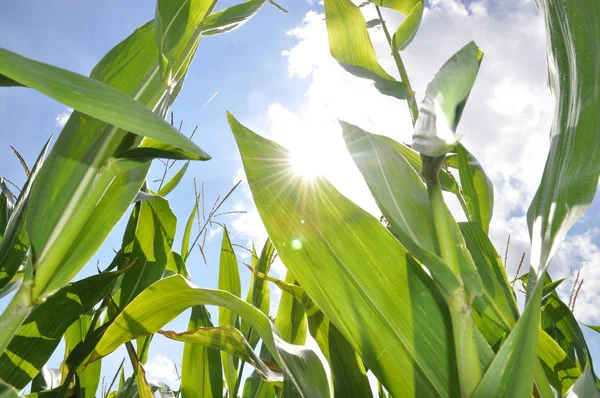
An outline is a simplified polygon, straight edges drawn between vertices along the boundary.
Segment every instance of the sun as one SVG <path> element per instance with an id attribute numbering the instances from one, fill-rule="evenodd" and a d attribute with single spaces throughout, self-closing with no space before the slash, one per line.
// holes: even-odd
<path id="1" fill-rule="evenodd" d="M 312 159 L 309 151 L 293 151 L 290 155 L 289 162 L 290 160 L 291 169 L 294 174 L 300 177 L 305 180 L 312 180 L 320 174 L 319 169 L 319 162 L 313 155 Z"/>

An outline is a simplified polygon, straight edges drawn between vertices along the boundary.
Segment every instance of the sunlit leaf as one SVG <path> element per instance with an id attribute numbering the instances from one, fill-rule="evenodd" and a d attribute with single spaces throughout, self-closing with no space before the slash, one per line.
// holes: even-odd
<path id="1" fill-rule="evenodd" d="M 181 181 L 187 170 L 190 162 L 186 162 L 184 166 L 179 170 L 177 172 L 157 193 L 158 195 L 163 197 L 167 195 L 176 188 Z"/>
<path id="2" fill-rule="evenodd" d="M 324 0 L 325 16 L 329 40 L 329 46 L 331 54 L 340 64 L 347 71 L 359 77 L 372 80 L 375 86 L 381 93 L 401 99 L 407 98 L 407 89 L 405 84 L 397 81 L 384 70 L 378 62 L 367 28 L 365 20 L 360 9 L 349 0 Z"/>
<path id="3" fill-rule="evenodd" d="M 481 165 L 474 156 L 465 149 L 462 145 L 457 145 L 459 172 L 461 184 L 468 211 L 467 215 L 471 221 L 475 221 L 479 223 L 486 234 L 488 233 L 493 211 L 494 198 L 493 185 L 485 173 Z"/>
<path id="4" fill-rule="evenodd" d="M 308 182 L 294 175 L 288 163 L 289 153 L 279 145 L 258 136 L 238 123 L 232 115 L 228 115 L 230 125 L 236 138 L 255 203 L 271 239 L 283 262 L 322 311 L 347 339 L 369 368 L 394 396 L 433 395 L 458 395 L 458 383 L 453 362 L 453 349 L 449 316 L 441 298 L 431 280 L 380 222 L 344 197 L 330 184 L 320 177 Z"/>
<path id="5" fill-rule="evenodd" d="M 283 341 L 271 321 L 259 310 L 228 292 L 210 289 L 197 288 L 180 276 L 172 276 L 154 283 L 132 301 L 122 312 L 108 329 L 96 347 L 95 358 L 108 355 L 125 342 L 144 335 L 148 335 L 156 332 L 167 323 L 174 319 L 185 309 L 199 305 L 213 305 L 224 306 L 241 316 L 252 320 L 252 326 L 284 372 L 284 390 L 293 391 L 312 397 L 329 396 L 329 389 L 326 376 L 319 359 L 314 352 L 306 347 L 291 345 Z"/>
<path id="6" fill-rule="evenodd" d="M 458 138 L 455 133 L 467 100 L 478 73 L 483 54 L 474 42 L 470 42 L 455 54 L 442 66 L 428 86 L 419 111 L 419 116 L 415 125 L 413 135 L 412 148 L 421 154 L 433 157 L 443 155 L 458 144 Z"/>

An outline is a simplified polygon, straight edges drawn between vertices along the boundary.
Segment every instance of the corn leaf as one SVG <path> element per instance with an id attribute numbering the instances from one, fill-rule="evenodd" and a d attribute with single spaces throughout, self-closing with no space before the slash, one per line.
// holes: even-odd
<path id="1" fill-rule="evenodd" d="M 114 272 L 92 276 L 65 286 L 34 309 L 19 328 L 14 338 L 0 357 L 0 379 L 20 390 L 26 386 L 37 374 L 50 357 L 59 343 L 67 328 L 83 314 L 87 313 L 93 306 L 109 292 L 120 273 Z"/>
<path id="2" fill-rule="evenodd" d="M 196 159 L 205 159 L 209 156 L 189 139 L 147 108 L 127 95 L 93 78 L 90 78 L 50 65 L 35 61 L 4 49 L 0 48 L 0 73 L 44 94 L 78 111 L 114 126 L 139 135 L 153 138 L 175 146 L 196 155 Z"/>
<path id="3" fill-rule="evenodd" d="M 203 36 L 222 34 L 236 29 L 245 23 L 256 14 L 263 5 L 266 0 L 250 0 L 245 2 L 225 9 L 210 15 L 205 18 L 200 25 L 199 29 L 201 30 Z"/>
<path id="4" fill-rule="evenodd" d="M 157 194 L 164 197 L 174 190 L 178 186 L 186 172 L 190 162 L 186 162 L 184 166 L 179 170 L 177 172 L 158 192 Z"/>
<path id="5" fill-rule="evenodd" d="M 190 398 L 223 398 L 223 381 L 221 359 L 220 352 L 215 349 L 191 342 L 186 342 L 184 346 L 182 362 L 181 379 L 181 392 L 183 397 Z M 188 330 L 194 330 L 200 327 L 213 327 L 212 323 L 210 319 L 210 315 L 204 306 L 193 306 L 188 326 Z"/>
<path id="6" fill-rule="evenodd" d="M 381 93 L 401 99 L 406 99 L 408 94 L 406 84 L 397 81 L 384 70 L 379 64 L 371 41 L 368 32 L 365 20 L 359 8 L 349 0 L 325 0 L 325 17 L 327 28 L 331 55 L 339 62 L 341 66 L 349 72 L 359 77 L 372 80 L 375 86 Z"/>
<path id="7" fill-rule="evenodd" d="M 275 320 L 275 324 L 281 335 L 284 340 L 291 344 L 302 345 L 306 343 L 307 327 L 307 317 L 301 302 L 296 301 L 293 295 L 285 291 L 282 291 L 277 314 Z M 295 284 L 295 278 L 288 272 L 285 281 L 290 284 Z"/>
<path id="8" fill-rule="evenodd" d="M 202 327 L 185 332 L 179 333 L 171 331 L 159 331 L 159 333 L 170 339 L 184 342 L 198 344 L 208 348 L 211 348 L 228 353 L 253 365 L 261 374 L 265 380 L 276 382 L 283 382 L 282 375 L 271 370 L 260 358 L 254 351 L 240 331 L 232 326 L 228 326 L 207 328 Z"/>
<path id="9" fill-rule="evenodd" d="M 246 301 L 262 311 L 265 315 L 269 316 L 270 304 L 270 290 L 269 285 L 262 279 L 258 278 L 252 273 L 251 280 Z M 255 261 L 254 268 L 257 271 L 264 274 L 268 274 L 275 254 L 274 247 L 268 238 L 263 247 L 260 257 Z M 256 347 L 259 339 L 257 333 L 251 333 L 249 322 L 242 320 L 240 326 L 240 331 L 247 337 L 251 347 Z"/>
<path id="10" fill-rule="evenodd" d="M 431 395 L 458 396 L 458 383 L 453 361 L 453 348 L 449 315 L 432 281 L 379 221 L 342 196 L 331 184 L 321 178 L 316 178 L 309 183 L 294 175 L 285 159 L 289 159 L 289 153 L 277 144 L 262 138 L 244 127 L 229 114 L 228 119 L 238 145 L 253 197 L 267 231 L 283 262 L 322 311 L 338 329 L 386 388 L 395 396 Z"/>
<path id="11" fill-rule="evenodd" d="M 94 398 L 100 381 L 101 371 L 101 361 L 97 361 L 87 366 L 80 366 L 76 371 L 76 375 L 78 383 L 78 395 L 82 398 Z M 92 315 L 88 313 L 82 315 L 79 319 L 69 326 L 64 335 L 65 345 L 65 360 L 76 346 L 84 340 L 88 332 L 92 322 Z M 66 381 L 66 377 L 68 372 L 68 367 L 64 367 L 62 371 L 62 380 Z M 58 387 L 56 385 L 52 387 Z"/>
<path id="12" fill-rule="evenodd" d="M 25 227 L 25 210 L 30 197 L 31 189 L 33 183 L 38 174 L 43 163 L 50 140 L 48 140 L 39 155 L 29 177 L 22 190 L 12 210 L 3 234 L 3 238 L 0 242 L 0 289 L 5 288 L 13 279 L 26 256 L 29 245 L 29 241 Z"/>
<path id="13" fill-rule="evenodd" d="M 379 6 L 392 9 L 402 14 L 406 17 L 397 29 L 392 38 L 392 45 L 394 49 L 403 50 L 408 46 L 416 34 L 422 18 L 424 6 L 423 1 L 419 0 L 369 0 L 370 2 Z"/>
<path id="14" fill-rule="evenodd" d="M 129 267 L 123 276 L 121 283 L 121 293 L 118 304 L 121 309 L 142 291 L 156 281 L 161 278 L 166 267 L 173 242 L 176 228 L 176 219 L 167 200 L 158 196 L 151 196 L 147 199 L 137 203 L 132 215 L 134 232 L 132 237 L 127 232 L 123 242 L 122 253 L 126 256 L 125 265 Z"/>
<path id="15" fill-rule="evenodd" d="M 181 249 L 182 258 L 184 262 L 187 260 L 190 251 L 189 246 L 190 238 L 192 229 L 194 225 L 196 213 L 198 212 L 198 206 L 199 205 L 195 204 L 186 223 L 182 240 Z"/>
<path id="16" fill-rule="evenodd" d="M 548 43 L 549 85 L 556 100 L 555 117 L 551 132 L 551 145 L 541 183 L 528 212 L 528 221 L 532 245 L 530 275 L 528 286 L 528 302 L 523 315 L 502 347 L 478 388 L 478 392 L 509 392 L 502 386 L 510 384 L 514 395 L 525 396 L 531 394 L 533 372 L 529 363 L 536 344 L 535 332 L 538 328 L 543 287 L 543 283 L 537 283 L 542 277 L 553 254 L 565 237 L 569 229 L 590 205 L 595 194 L 600 174 L 600 159 L 597 155 L 600 147 L 600 138 L 598 134 L 600 101 L 595 90 L 599 60 L 597 47 L 592 44 L 600 35 L 600 11 L 589 2 L 574 0 L 559 2 L 539 0 L 537 4 L 545 21 Z M 524 371 L 516 372 L 517 367 Z"/>
<path id="17" fill-rule="evenodd" d="M 222 242 L 220 259 L 218 289 L 232 293 L 236 297 L 241 297 L 241 286 L 239 270 L 237 260 L 226 228 L 224 229 Z M 237 374 L 239 363 L 238 359 L 232 355 L 222 351 L 221 355 L 225 379 L 227 383 L 228 391 L 233 391 L 236 384 Z M 230 325 L 237 327 L 239 323 L 239 316 L 227 307 L 219 307 L 219 317 L 218 326 L 225 326 Z"/>
<path id="18" fill-rule="evenodd" d="M 252 320 L 253 330 L 257 332 L 272 355 L 284 371 L 284 388 L 312 397 L 329 396 L 329 389 L 325 373 L 319 359 L 313 351 L 305 347 L 290 345 L 282 340 L 271 321 L 259 310 L 228 292 L 219 290 L 198 288 L 180 276 L 173 276 L 161 280 L 150 286 L 129 304 L 108 328 L 96 347 L 94 359 L 107 355 L 127 341 L 157 332 L 160 328 L 178 316 L 181 312 L 190 307 L 200 305 L 216 305 L 228 308 L 241 316 Z"/>
<path id="19" fill-rule="evenodd" d="M 541 365 L 549 382 L 555 390 L 563 394 L 569 389 L 582 374 L 581 370 L 576 363 L 548 333 L 540 330 L 538 335 L 537 346 L 537 354 Z"/>
<path id="20" fill-rule="evenodd" d="M 58 288 L 71 279 L 96 250 L 136 195 L 147 173 L 147 164 L 116 175 L 110 169 L 110 163 L 114 156 L 145 143 L 140 138 L 93 118 L 74 112 L 61 133 L 40 175 L 52 184 L 34 184 L 32 195 L 34 199 L 29 208 L 30 213 L 28 230 L 32 244 L 35 263 L 38 269 L 34 296 L 46 294 Z M 190 3 L 189 13 L 184 32 L 173 49 L 173 75 L 169 81 L 164 81 L 159 74 L 158 55 L 153 22 L 148 23 L 137 29 L 133 34 L 110 51 L 92 71 L 91 77 L 119 91 L 158 113 L 164 114 L 181 89 L 187 69 L 197 48 L 200 36 L 196 28 L 209 11 L 205 1 L 198 0 Z M 173 134 L 169 125 L 169 140 L 156 131 L 148 136 L 189 152 L 193 150 L 199 153 L 195 145 L 179 132 Z M 161 4 L 169 1 L 159 0 Z"/>
<path id="21" fill-rule="evenodd" d="M 458 143 L 458 139 L 455 135 L 456 129 L 462 115 L 465 105 L 478 73 L 483 54 L 474 42 L 470 42 L 455 54 L 442 66 L 428 86 L 423 100 L 420 107 L 419 116 L 415 125 L 413 136 L 412 148 L 421 154 L 433 157 L 444 155 Z"/>
<path id="22" fill-rule="evenodd" d="M 486 234 L 489 232 L 489 226 L 492 217 L 494 200 L 493 185 L 485 173 L 481 165 L 474 156 L 465 149 L 462 145 L 458 145 L 457 149 L 459 172 L 462 188 L 468 211 L 467 215 L 471 221 L 475 221 L 479 223 Z"/>
<path id="23" fill-rule="evenodd" d="M 528 220 L 532 243 L 532 254 L 531 265 L 539 279 L 543 274 L 553 254 L 571 227 L 590 205 L 596 192 L 600 173 L 600 158 L 597 153 L 600 148 L 600 136 L 598 132 L 600 124 L 600 100 L 594 88 L 598 79 L 596 71 L 600 61 L 595 55 L 600 51 L 593 43 L 600 35 L 600 11 L 590 3 L 579 0 L 571 0 L 557 3 L 544 0 L 538 0 L 537 4 L 545 20 L 548 46 L 549 85 L 555 99 L 555 119 L 550 133 L 551 144 L 542 179 L 528 212 Z"/>

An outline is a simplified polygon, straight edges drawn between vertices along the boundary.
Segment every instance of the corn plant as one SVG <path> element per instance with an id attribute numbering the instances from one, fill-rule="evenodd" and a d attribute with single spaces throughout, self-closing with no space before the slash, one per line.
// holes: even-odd
<path id="1" fill-rule="evenodd" d="M 177 186 L 186 170 L 187 163 L 154 192 L 145 180 L 153 158 L 166 159 L 167 171 L 176 160 L 210 160 L 210 156 L 164 119 L 183 85 L 189 67 L 203 37 L 233 31 L 257 13 L 267 0 L 252 0 L 214 12 L 217 0 L 158 0 L 154 19 L 143 25 L 106 54 L 87 77 L 0 49 L 0 85 L 29 87 L 75 109 L 47 155 L 47 143 L 18 195 L 14 195 L 4 179 L 0 180 L 1 191 L 0 292 L 3 297 L 13 292 L 5 311 L 0 316 L 0 396 L 13 397 L 31 382 L 31 396 L 96 396 L 100 375 L 100 359 L 124 343 L 135 374 L 127 379 L 121 374 L 118 396 L 174 396 L 170 386 L 148 383 L 143 369 L 152 335 L 186 308 L 193 307 L 190 331 L 183 335 L 163 331 L 163 335 L 186 342 L 182 380 L 182 396 L 223 396 L 221 360 L 230 392 L 241 385 L 236 373 L 240 357 L 255 366 L 264 380 L 308 396 L 311 389 L 326 386 L 326 376 L 314 351 L 285 343 L 273 322 L 258 308 L 238 298 L 233 286 L 237 262 L 226 230 L 224 235 L 222 258 L 223 275 L 230 271 L 232 278 L 223 277 L 220 290 L 201 289 L 191 284 L 185 263 L 191 251 L 190 240 L 195 215 L 200 213 L 198 201 L 187 223 L 180 254 L 173 247 L 177 221 L 165 197 Z M 71 282 L 99 248 L 112 228 L 133 203 L 133 207 L 121 245 L 113 261 L 94 276 Z M 67 349 L 60 369 L 49 369 L 45 365 L 62 338 Z M 264 363 L 246 341 L 258 335 L 274 360 Z M 211 323 L 205 304 L 222 306 L 219 328 L 206 329 Z M 228 195 L 215 205 L 199 228 L 198 237 L 220 215 L 216 213 Z M 317 372 L 316 387 L 301 381 L 307 368 Z M 248 331 L 247 339 L 236 329 L 241 315 Z M 116 396 L 117 392 L 111 390 L 122 366 L 103 396 Z M 254 291 L 262 295 L 264 282 L 255 282 Z M 270 257 L 264 257 L 259 268 L 265 271 Z M 215 349 L 224 351 L 223 358 L 213 355 Z M 204 378 L 205 372 L 215 377 Z"/>
<path id="2" fill-rule="evenodd" d="M 410 43 L 419 27 L 424 5 L 421 0 L 372 0 L 357 6 L 350 0 L 323 0 L 331 54 L 348 73 L 370 80 L 382 94 L 406 101 L 412 121 L 413 140 L 410 146 L 340 121 L 345 143 L 381 212 L 383 223 L 340 194 L 329 182 L 320 176 L 308 181 L 292 172 L 289 152 L 276 143 L 261 137 L 227 115 L 238 146 L 255 203 L 275 248 L 289 272 L 287 283 L 262 274 L 304 306 L 310 331 L 329 362 L 334 397 L 371 396 L 366 370 L 380 381 L 379 396 L 408 397 L 585 397 L 600 396 L 591 358 L 579 324 L 554 290 L 561 281 L 552 281 L 546 271 L 550 259 L 574 223 L 592 203 L 600 174 L 600 100 L 597 93 L 599 59 L 600 11 L 591 3 L 580 0 L 553 1 L 536 0 L 547 30 L 549 85 L 556 102 L 550 150 L 540 185 L 528 213 L 531 242 L 530 272 L 520 278 L 527 290 L 526 305 L 521 312 L 501 259 L 487 236 L 493 208 L 493 186 L 474 155 L 458 141 L 457 129 L 481 63 L 485 62 L 482 50 L 473 42 L 466 44 L 442 66 L 429 84 L 419 107 L 401 53 Z M 401 80 L 397 80 L 380 66 L 360 7 L 375 7 Z M 456 195 L 468 220 L 457 224 L 443 199 L 443 190 Z M 406 16 L 402 25 L 391 35 L 379 7 L 390 8 Z M 457 171 L 460 183 L 450 174 Z"/>

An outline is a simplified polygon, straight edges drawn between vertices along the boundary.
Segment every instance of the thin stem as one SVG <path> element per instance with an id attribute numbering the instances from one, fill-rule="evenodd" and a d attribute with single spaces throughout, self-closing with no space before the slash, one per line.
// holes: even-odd
<path id="1" fill-rule="evenodd" d="M 402 81 L 406 86 L 408 94 L 407 103 L 411 117 L 412 123 L 414 126 L 418 118 L 419 112 L 414 93 L 404 64 L 398 50 L 394 48 L 391 36 L 388 30 L 380 10 L 379 6 L 375 5 L 377 13 L 381 22 L 382 28 L 384 32 L 399 73 Z"/>

